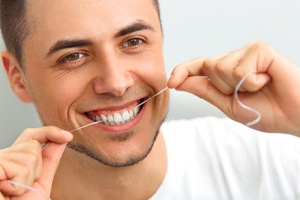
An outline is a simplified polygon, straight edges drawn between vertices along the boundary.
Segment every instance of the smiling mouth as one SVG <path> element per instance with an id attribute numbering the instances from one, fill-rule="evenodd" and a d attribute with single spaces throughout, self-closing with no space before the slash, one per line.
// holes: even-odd
<path id="1" fill-rule="evenodd" d="M 95 122 L 101 121 L 102 123 L 103 124 L 112 126 L 117 125 L 121 125 L 129 122 L 135 118 L 140 112 L 141 111 L 143 106 L 139 106 L 137 107 L 136 106 L 126 109 L 122 109 L 121 111 L 117 111 L 113 112 L 113 111 L 108 114 L 101 113 L 100 111 L 98 112 L 90 112 L 84 114 L 91 120 Z"/>

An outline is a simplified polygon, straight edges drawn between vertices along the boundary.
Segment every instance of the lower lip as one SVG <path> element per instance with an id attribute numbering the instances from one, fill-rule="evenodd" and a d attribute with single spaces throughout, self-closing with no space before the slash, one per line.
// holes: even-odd
<path id="1" fill-rule="evenodd" d="M 126 123 L 118 125 L 111 125 L 99 124 L 93 125 L 98 128 L 99 128 L 104 131 L 109 132 L 111 134 L 121 134 L 125 132 L 127 132 L 133 129 L 141 120 L 144 114 L 147 104 L 147 103 L 143 105 L 142 109 L 136 117 L 130 121 Z M 92 122 L 91 119 L 90 121 Z"/>

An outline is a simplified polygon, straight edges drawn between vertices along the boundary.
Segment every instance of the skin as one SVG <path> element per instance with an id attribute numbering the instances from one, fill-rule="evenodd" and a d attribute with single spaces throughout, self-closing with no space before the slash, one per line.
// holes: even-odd
<path id="1" fill-rule="evenodd" d="M 21 70 L 13 56 L 8 51 L 2 54 L 3 64 L 13 90 L 22 101 L 35 103 L 45 127 L 24 131 L 14 145 L 5 151 L 0 151 L 0 188 L 3 192 L 0 197 L 7 199 L 47 199 L 51 195 L 52 199 L 147 199 L 151 197 L 161 184 L 166 172 L 167 162 L 165 146 L 162 135 L 159 133 L 151 151 L 145 159 L 138 161 L 147 154 L 154 141 L 155 136 L 167 111 L 169 93 L 165 92 L 146 104 L 136 119 L 124 125 L 111 127 L 96 125 L 73 133 L 73 141 L 70 133 L 61 134 L 61 128 L 71 130 L 91 122 L 84 113 L 96 110 L 106 113 L 134 106 L 142 99 L 152 96 L 166 86 L 191 93 L 212 103 L 234 120 L 244 123 L 253 118 L 252 114 L 237 105 L 233 96 L 234 88 L 244 75 L 253 70 L 257 72 L 250 75 L 241 88 L 239 96 L 242 102 L 259 110 L 263 118 L 260 123 L 252 127 L 258 130 L 288 133 L 299 136 L 300 113 L 299 68 L 266 44 L 259 42 L 251 44 L 232 52 L 212 58 L 197 58 L 177 66 L 167 82 L 163 64 L 162 37 L 158 16 L 151 1 L 132 1 L 92 0 L 84 1 L 56 0 L 49 2 L 32 1 L 29 8 L 29 16 L 32 32 L 24 42 L 25 72 Z M 62 40 L 85 41 L 85 45 L 77 46 L 53 52 L 53 45 Z M 11 179 L 34 187 L 39 191 L 35 193 L 8 184 L 5 180 Z M 13 152 L 33 154 L 33 159 L 27 160 L 12 159 Z M 62 156 L 65 144 L 71 141 L 70 146 L 84 147 L 89 153 L 81 153 L 71 148 L 67 148 Z M 128 33 L 128 27 L 142 23 L 144 29 Z M 132 42 L 133 46 L 128 47 L 128 41 L 133 38 L 142 38 L 144 43 Z M 20 170 L 21 167 L 9 168 L 7 163 L 15 162 L 17 166 L 24 166 L 25 170 Z M 111 167 L 110 165 L 128 165 L 133 159 L 139 163 L 123 167 Z M 67 62 L 57 62 L 73 53 L 72 59 Z M 49 143 L 42 152 L 39 143 Z M 104 164 L 90 155 L 105 160 Z M 13 174 L 6 177 L 2 174 Z M 56 170 L 61 155 L 60 164 Z M 55 173 L 53 185 L 52 180 Z"/>
<path id="2" fill-rule="evenodd" d="M 40 199 L 49 199 L 52 183 L 61 157 L 66 146 L 67 142 L 71 141 L 73 136 L 69 132 L 63 131 L 56 127 L 50 126 L 52 127 L 47 127 L 31 129 L 26 129 L 18 139 L 14 143 L 10 148 L 0 150 L 0 186 L 1 190 L 0 195 L 0 199 L 12 199 L 16 200 L 29 199 L 35 200 Z M 31 192 L 21 187 L 17 187 L 7 182 L 6 180 L 10 180 L 33 187 L 38 192 Z M 42 149 L 40 144 L 44 144 L 47 143 L 43 150 Z"/>
<path id="3" fill-rule="evenodd" d="M 261 121 L 250 128 L 266 132 L 278 132 L 291 134 L 300 137 L 300 131 L 299 127 L 300 119 L 299 114 L 300 110 L 300 103 L 299 99 L 300 95 L 299 87 L 300 83 L 299 77 L 300 73 L 300 68 L 290 61 L 281 55 L 267 44 L 260 42 L 255 42 L 232 52 L 212 58 L 204 58 L 200 57 L 177 66 L 174 70 L 168 83 L 169 87 L 182 91 L 186 91 L 206 100 L 217 107 L 229 117 L 234 120 L 243 123 L 251 121 L 257 117 L 257 116 L 238 105 L 233 94 L 235 87 L 246 74 L 251 71 L 256 72 L 251 74 L 244 82 L 239 91 L 239 99 L 245 104 L 255 109 L 261 113 L 262 117 Z M 201 77 L 202 75 L 209 77 L 209 79 Z"/>
<path id="4" fill-rule="evenodd" d="M 25 72 L 21 71 L 18 65 L 7 59 L 7 70 L 10 77 L 18 77 L 19 85 L 14 85 L 18 97 L 25 102 L 33 101 L 45 126 L 53 125 L 69 131 L 92 122 L 85 114 L 94 111 L 108 113 L 113 113 L 119 110 L 131 109 L 141 101 L 155 94 L 166 86 L 166 77 L 162 49 L 162 34 L 158 15 L 151 0 L 144 2 L 137 0 L 131 1 L 89 0 L 89 2 L 63 0 L 47 2 L 31 1 L 29 5 L 28 19 L 32 22 L 30 26 L 31 33 L 24 43 L 24 59 Z M 95 198 L 94 193 L 97 192 L 97 199 L 107 199 L 107 195 L 112 199 L 117 199 L 125 195 L 130 199 L 149 198 L 161 184 L 167 166 L 163 138 L 159 134 L 151 152 L 147 158 L 140 162 L 147 154 L 152 146 L 158 130 L 167 112 L 169 94 L 166 92 L 145 104 L 138 117 L 130 122 L 119 126 L 96 125 L 76 132 L 72 141 L 72 146 L 83 147 L 89 152 L 88 156 L 71 149 L 67 149 L 62 157 L 61 164 L 57 172 L 52 195 L 53 199 Z M 91 155 L 103 160 L 110 165 L 127 165 L 135 161 L 139 163 L 131 167 L 113 168 L 92 159 Z M 61 49 L 55 48 L 60 41 L 77 43 L 74 47 Z M 81 183 L 90 185 L 91 182 L 95 186 L 83 192 Z M 105 192 L 107 188 L 119 191 L 114 194 Z M 78 41 L 85 44 L 79 46 Z M 74 174 L 78 175 L 74 181 Z M 74 55 L 76 59 L 69 58 Z M 77 195 L 75 191 L 81 191 Z M 140 191 L 141 195 L 135 192 Z"/>

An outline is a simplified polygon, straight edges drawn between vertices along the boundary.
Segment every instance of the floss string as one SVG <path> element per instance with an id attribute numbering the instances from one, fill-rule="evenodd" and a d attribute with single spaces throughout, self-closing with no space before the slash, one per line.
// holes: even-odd
<path id="1" fill-rule="evenodd" d="M 34 192 L 36 192 L 38 191 L 34 188 L 30 186 L 23 184 L 10 180 L 8 180 L 9 183 L 13 185 L 17 186 L 30 190 Z"/>
<path id="2" fill-rule="evenodd" d="M 23 184 L 10 180 L 8 180 L 9 183 L 16 186 L 22 187 L 29 190 L 36 192 L 36 188 L 35 190 L 34 188 L 27 185 Z M 153 98 L 162 93 L 168 89 L 168 87 L 165 88 L 154 95 L 150 97 L 144 101 L 133 108 L 133 109 L 138 107 L 144 104 Z M 100 119 L 99 121 L 93 122 L 89 124 L 79 127 L 70 131 L 70 132 L 74 132 L 78 130 L 83 129 L 96 124 L 102 123 L 102 122 Z M 42 147 L 42 151 L 47 145 L 47 144 L 43 144 Z"/>
<path id="3" fill-rule="evenodd" d="M 252 121 L 246 123 L 245 125 L 248 126 L 252 126 L 258 123 L 261 119 L 261 113 L 256 110 L 255 109 L 248 106 L 244 104 L 240 101 L 238 96 L 238 92 L 240 88 L 244 82 L 251 74 L 256 73 L 257 72 L 253 70 L 250 70 L 240 81 L 237 85 L 234 92 L 234 96 L 239 106 L 247 110 L 256 114 L 257 116 L 257 118 Z"/>
<path id="4" fill-rule="evenodd" d="M 257 118 L 254 120 L 247 123 L 246 124 L 247 126 L 251 126 L 257 124 L 261 119 L 261 113 L 256 110 L 244 104 L 240 101 L 238 96 L 238 92 L 244 81 L 252 74 L 257 72 L 253 70 L 251 70 L 243 77 L 237 85 L 234 92 L 234 96 L 239 106 L 240 106 L 245 109 L 254 113 L 257 115 Z M 36 192 L 36 191 L 37 190 L 32 187 L 16 182 L 9 180 L 8 181 L 9 183 L 17 186 L 22 187 L 29 190 Z M 144 104 L 153 98 L 162 93 L 168 89 L 168 87 L 166 87 L 151 97 L 147 99 L 141 103 L 134 107 L 135 108 L 136 108 Z M 93 122 L 89 124 L 79 127 L 70 131 L 71 132 L 75 132 L 75 131 L 83 129 L 96 124 L 102 123 L 102 121 L 100 119 L 99 121 Z M 45 147 L 44 145 L 43 149 Z"/>
<path id="5" fill-rule="evenodd" d="M 162 93 L 168 89 L 168 87 L 166 87 L 154 95 L 150 97 L 144 101 L 133 108 L 134 109 L 144 104 L 153 98 Z M 70 131 L 71 133 L 76 131 L 79 130 L 86 128 L 93 125 L 102 123 L 102 120 L 98 120 L 100 121 L 93 122 L 89 124 L 85 125 Z"/>

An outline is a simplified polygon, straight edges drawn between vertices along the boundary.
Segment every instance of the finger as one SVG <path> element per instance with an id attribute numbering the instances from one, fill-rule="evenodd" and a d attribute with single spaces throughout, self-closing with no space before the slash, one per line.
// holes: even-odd
<path id="1" fill-rule="evenodd" d="M 15 142 L 14 144 L 17 144 L 25 141 L 32 140 L 36 140 L 43 144 L 47 143 L 49 141 L 61 144 L 69 142 L 72 138 L 72 134 L 66 131 L 64 131 L 56 127 L 52 126 L 47 126 L 49 127 L 31 128 L 29 128 L 24 131 L 21 135 Z"/>
<path id="2" fill-rule="evenodd" d="M 232 94 L 233 91 L 237 83 L 236 82 L 235 78 L 232 76 L 235 68 L 237 67 L 243 58 L 245 54 L 245 52 L 244 48 L 237 50 L 230 53 L 220 59 L 215 61 L 215 63 L 208 65 L 204 65 L 204 72 L 210 75 L 208 75 L 212 81 L 216 86 L 221 91 L 226 94 Z"/>
<path id="3" fill-rule="evenodd" d="M 4 196 L 20 196 L 27 192 L 29 190 L 36 192 L 37 190 L 30 186 L 19 182 L 13 181 L 7 180 L 9 181 L 4 181 L 0 182 L 0 187 L 1 191 L 6 195 Z"/>
<path id="4" fill-rule="evenodd" d="M 13 146 L 14 150 L 19 149 L 23 150 L 25 157 L 20 161 L 21 165 L 17 165 L 17 168 L 8 170 L 7 171 L 14 173 L 8 176 L 9 180 L 13 180 L 15 182 L 26 185 L 31 186 L 35 180 L 37 180 L 43 172 L 42 169 L 42 159 L 38 159 L 37 163 L 30 159 L 36 157 L 34 152 L 39 152 L 41 156 L 41 147 L 40 143 L 48 141 L 52 141 L 60 143 L 65 142 L 64 144 L 72 139 L 72 134 L 68 132 L 61 130 L 55 127 L 45 127 L 37 129 L 27 129 Z M 27 191 L 27 189 L 15 185 L 3 184 L 6 192 L 12 195 L 20 195 Z M 56 155 L 56 151 L 59 151 L 59 147 L 57 150 L 53 150 L 52 154 L 54 154 L 53 160 L 54 162 L 57 160 L 55 156 L 61 156 L 60 152 Z M 52 156 L 49 156 L 49 152 L 44 154 L 43 151 L 43 159 L 49 157 L 51 160 Z M 18 157 L 13 160 L 16 161 L 22 158 L 22 154 L 18 153 Z M 27 149 L 23 146 L 29 145 L 31 150 L 25 150 Z M 43 166 L 48 163 L 50 162 L 43 162 Z M 33 149 L 38 149 L 36 150 L 32 150 Z"/>
<path id="5" fill-rule="evenodd" d="M 1 192 L 6 195 L 13 194 L 13 193 L 16 189 L 13 185 L 8 182 L 6 177 L 8 176 L 4 175 L 5 178 L 3 180 L 1 177 L 0 182 L 0 195 L 1 193 Z M 1 168 L 0 170 L 2 171 Z"/>
<path id="6" fill-rule="evenodd" d="M 235 68 L 233 71 L 233 76 L 236 82 L 238 82 L 243 79 L 244 76 L 249 73 L 253 72 L 244 82 L 239 91 L 245 91 L 254 92 L 259 90 L 268 83 L 271 79 L 270 75 L 268 73 L 268 69 L 272 63 L 272 62 L 271 58 L 270 60 L 267 55 L 258 54 L 257 51 L 253 51 L 253 49 L 250 49 L 241 61 Z"/>
<path id="7" fill-rule="evenodd" d="M 239 90 L 237 91 L 244 92 L 256 92 L 258 91 L 266 85 L 271 79 L 269 75 L 264 73 L 258 73 L 254 71 L 250 70 L 241 78 L 237 84 L 238 85 L 242 80 L 242 83 L 239 88 L 235 88 Z M 236 87 L 238 87 L 237 85 Z"/>
<path id="8" fill-rule="evenodd" d="M 6 180 L 4 181 L 0 181 L 0 192 L 2 192 L 5 196 L 9 196 L 14 195 L 16 194 L 15 190 L 16 190 L 15 186 L 14 186 Z M 24 194 L 25 191 L 24 188 L 23 190 L 22 188 Z"/>
<path id="9" fill-rule="evenodd" d="M 35 140 L 29 140 L 31 141 L 24 142 L 13 146 L 3 150 L 2 154 L 3 153 L 7 155 L 4 159 L 4 157 L 0 158 L 6 162 L 2 162 L 2 167 L 5 168 L 5 175 L 8 177 L 2 177 L 0 173 L 0 179 L 4 180 L 4 178 L 7 179 L 12 179 L 16 176 L 18 176 L 22 175 L 22 170 L 18 170 L 13 168 L 13 166 L 22 166 L 27 167 L 33 176 L 34 180 L 39 178 L 41 172 L 42 160 L 41 146 L 39 142 Z M 28 180 L 28 177 L 24 178 Z"/>
<path id="10" fill-rule="evenodd" d="M 217 88 L 223 93 L 227 95 L 228 95 L 232 94 L 237 83 L 237 82 L 232 75 L 234 71 L 234 70 L 243 58 L 247 50 L 247 46 L 223 55 L 216 57 L 212 58 L 208 58 L 204 61 L 203 66 L 203 72 L 209 77 L 211 81 L 215 86 Z"/>
<path id="11" fill-rule="evenodd" d="M 0 180 L 13 180 L 25 184 L 32 184 L 34 180 L 38 179 L 40 175 L 41 171 L 41 162 L 42 158 L 41 153 L 41 147 L 39 142 L 35 140 L 31 140 L 26 142 L 20 143 L 6 149 L 2 150 L 1 154 L 2 154 L 0 163 L 2 171 L 0 175 Z"/>
<path id="12" fill-rule="evenodd" d="M 5 200 L 5 199 L 0 189 L 0 200 Z"/>
<path id="13" fill-rule="evenodd" d="M 50 142 L 48 144 L 43 151 L 43 162 L 42 173 L 41 177 L 38 181 L 38 182 L 44 189 L 48 194 L 50 194 L 53 180 L 59 163 L 64 151 L 67 144 L 59 144 Z"/>
<path id="14" fill-rule="evenodd" d="M 18 163 L 11 162 L 7 162 L 10 166 L 10 170 L 18 173 L 14 174 L 13 173 L 13 178 L 7 178 L 3 179 L 0 185 L 0 190 L 4 191 L 6 194 L 13 195 L 20 195 L 24 193 L 29 189 L 23 186 L 32 186 L 33 183 L 37 178 L 39 172 L 37 172 L 37 168 L 34 164 L 22 165 Z M 27 155 L 28 156 L 22 156 L 20 157 L 26 160 L 30 160 L 33 158 L 31 157 Z M 9 174 L 6 176 L 8 177 L 11 175 Z"/>
<path id="15" fill-rule="evenodd" d="M 185 91 L 193 94 L 209 102 L 218 108 L 223 112 L 230 117 L 232 117 L 232 115 L 230 107 L 230 96 L 224 94 L 218 90 L 210 80 L 206 78 L 196 77 L 188 77 L 184 83 L 177 88 L 176 89 L 181 91 Z"/>
<path id="16" fill-rule="evenodd" d="M 17 168 L 12 170 L 24 173 L 26 174 L 23 176 L 18 176 L 13 179 L 13 181 L 17 183 L 19 185 L 12 184 L 7 181 L 1 181 L 0 184 L 1 191 L 5 192 L 5 193 L 10 195 L 17 196 L 24 194 L 28 189 L 29 187 L 38 188 L 42 187 L 50 196 L 50 193 L 54 176 L 56 171 L 59 164 L 60 159 L 63 153 L 66 146 L 66 142 L 65 144 L 60 144 L 49 142 L 48 144 L 43 151 L 43 165 L 40 179 L 38 179 L 33 185 L 33 178 L 30 178 L 26 171 L 31 171 L 26 168 L 27 167 L 21 166 L 16 166 Z M 26 178 L 24 180 L 24 177 L 28 177 Z"/>
<path id="17" fill-rule="evenodd" d="M 217 62 L 224 57 L 228 55 L 227 54 L 223 54 L 210 59 L 206 58 L 203 58 L 199 57 L 184 63 L 175 67 L 168 82 L 168 87 L 171 88 L 176 88 L 184 82 L 187 77 L 194 76 L 201 76 L 206 77 L 206 76 L 210 77 L 210 70 L 205 70 L 205 68 L 210 68 L 214 67 Z"/>
<path id="18" fill-rule="evenodd" d="M 221 92 L 224 94 L 228 95 L 233 93 L 234 89 L 231 85 L 224 81 L 227 79 L 222 79 L 219 74 L 212 70 L 205 70 L 205 72 L 209 78 L 210 82 L 211 83 Z"/>
<path id="19" fill-rule="evenodd" d="M 168 82 L 168 87 L 171 88 L 176 88 L 183 83 L 186 78 L 190 76 L 198 76 L 203 75 L 202 70 L 202 66 L 205 59 L 200 57 L 198 58 L 197 58 L 182 64 L 177 66 L 173 69 L 172 73 Z"/>

